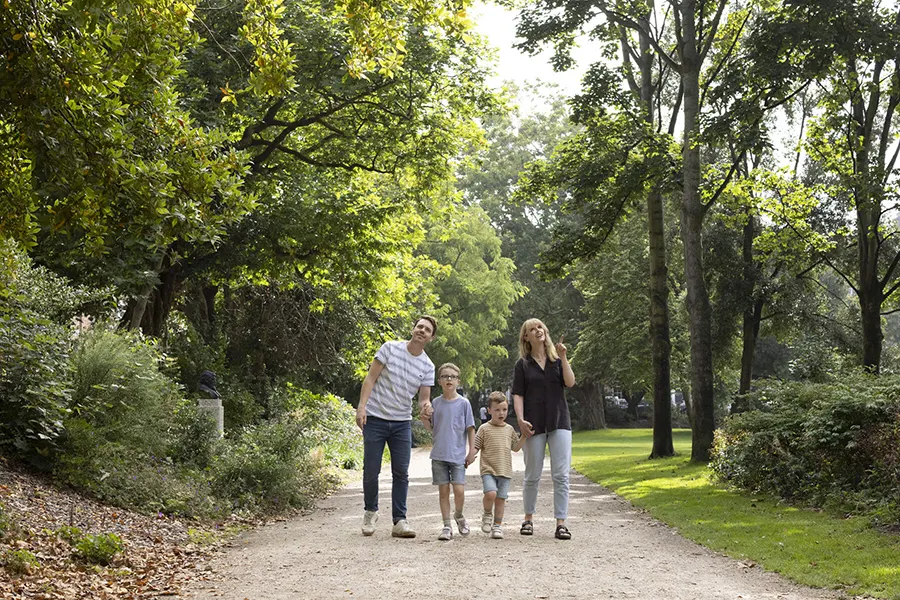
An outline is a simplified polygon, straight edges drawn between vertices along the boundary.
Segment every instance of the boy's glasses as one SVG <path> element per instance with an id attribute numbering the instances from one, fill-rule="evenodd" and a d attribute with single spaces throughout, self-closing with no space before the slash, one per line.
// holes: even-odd
<path id="1" fill-rule="evenodd" d="M 458 379 L 460 378 L 456 375 L 442 375 L 438 378 L 440 379 L 449 381 Z"/>

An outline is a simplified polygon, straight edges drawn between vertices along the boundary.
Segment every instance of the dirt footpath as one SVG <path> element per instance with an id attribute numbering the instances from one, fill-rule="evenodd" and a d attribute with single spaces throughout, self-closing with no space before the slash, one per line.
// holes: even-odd
<path id="1" fill-rule="evenodd" d="M 373 537 L 361 536 L 363 505 L 361 481 L 357 481 L 322 502 L 315 512 L 291 521 L 272 524 L 244 534 L 212 561 L 208 581 L 195 581 L 183 597 L 206 599 L 377 599 L 414 598 L 422 600 L 485 598 L 497 599 L 628 598 L 657 599 L 779 599 L 802 600 L 837 598 L 838 594 L 793 585 L 780 577 L 704 549 L 639 511 L 604 488 L 572 472 L 569 526 L 574 538 L 560 542 L 553 537 L 552 494 L 548 459 L 541 484 L 534 537 L 520 537 L 522 473 L 521 452 L 514 456 L 515 475 L 507 509 L 505 539 L 495 541 L 480 531 L 481 493 L 477 464 L 467 470 L 466 514 L 473 531 L 466 539 L 456 533 L 449 543 L 436 540 L 441 527 L 437 490 L 432 484 L 427 449 L 414 449 L 410 471 L 409 520 L 419 535 L 414 539 L 391 538 L 389 466 L 382 470 L 379 524 Z"/>

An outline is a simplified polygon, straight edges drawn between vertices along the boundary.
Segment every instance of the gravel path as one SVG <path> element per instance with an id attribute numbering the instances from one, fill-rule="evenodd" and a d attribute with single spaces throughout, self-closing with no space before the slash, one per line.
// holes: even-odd
<path id="1" fill-rule="evenodd" d="M 552 599 L 640 598 L 645 599 L 775 599 L 808 600 L 840 597 L 831 592 L 800 587 L 772 574 L 712 552 L 679 536 L 675 531 L 654 520 L 605 489 L 573 471 L 571 479 L 570 527 L 574 538 L 563 542 L 553 539 L 552 498 L 548 459 L 541 486 L 534 537 L 520 537 L 522 470 L 521 453 L 514 454 L 515 475 L 507 509 L 506 539 L 495 540 L 480 532 L 481 492 L 476 464 L 468 469 L 466 514 L 474 531 L 465 539 L 455 533 L 452 542 L 437 541 L 441 523 L 436 487 L 431 485 L 428 449 L 414 449 L 410 471 L 409 518 L 418 535 L 414 540 L 390 537 L 390 470 L 387 464 L 382 472 L 380 504 L 381 519 L 374 537 L 363 537 L 360 532 L 363 510 L 361 481 L 354 482 L 322 502 L 316 511 L 294 520 L 267 525 L 240 536 L 211 562 L 211 571 L 205 581 L 195 581 L 184 597 L 206 599 L 365 599 L 414 598 L 422 600 L 483 598 Z"/>

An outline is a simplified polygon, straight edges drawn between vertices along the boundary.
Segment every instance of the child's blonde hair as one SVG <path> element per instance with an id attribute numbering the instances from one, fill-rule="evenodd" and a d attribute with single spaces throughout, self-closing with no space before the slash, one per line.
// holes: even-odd
<path id="1" fill-rule="evenodd" d="M 499 403 L 509 402 L 506 396 L 503 392 L 497 391 L 493 391 L 489 396 L 489 402 L 488 404 L 489 408 L 495 404 L 501 404 Z"/>
<path id="2" fill-rule="evenodd" d="M 454 371 L 458 377 L 461 373 L 461 372 L 459 367 L 453 363 L 448 362 L 442 364 L 439 368 L 437 373 L 439 378 L 445 369 L 449 369 Z"/>

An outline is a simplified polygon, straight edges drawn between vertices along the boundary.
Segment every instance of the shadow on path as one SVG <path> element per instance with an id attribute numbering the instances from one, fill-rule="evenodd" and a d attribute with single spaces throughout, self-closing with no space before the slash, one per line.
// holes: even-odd
<path id="1" fill-rule="evenodd" d="M 553 538 L 552 486 L 547 459 L 541 484 L 534 537 L 520 537 L 522 473 L 524 467 L 520 453 L 514 455 L 515 474 L 506 513 L 505 539 L 495 541 L 480 531 L 481 487 L 477 464 L 467 470 L 466 514 L 473 532 L 464 538 L 454 531 L 454 539 L 446 543 L 436 540 L 441 527 L 437 488 L 432 485 L 428 449 L 415 448 L 411 459 L 408 519 L 419 536 L 413 540 L 390 537 L 390 468 L 383 468 L 380 487 L 381 520 L 373 537 L 361 536 L 363 508 L 361 481 L 354 482 L 320 503 L 318 510 L 290 521 L 271 524 L 244 534 L 212 561 L 212 571 L 206 581 L 196 581 L 186 590 L 184 598 L 244 600 L 293 599 L 465 599 L 474 598 L 559 599 L 632 598 L 684 600 L 701 599 L 769 599 L 812 600 L 838 597 L 828 591 L 804 588 L 696 545 L 576 472 L 571 473 L 570 527 L 574 539 L 562 542 Z"/>

